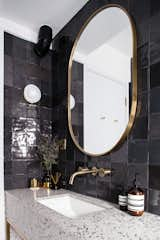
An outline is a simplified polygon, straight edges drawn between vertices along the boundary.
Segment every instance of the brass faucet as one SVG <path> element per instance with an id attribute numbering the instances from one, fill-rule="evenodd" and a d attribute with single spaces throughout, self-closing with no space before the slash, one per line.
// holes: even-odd
<path id="1" fill-rule="evenodd" d="M 73 173 L 70 178 L 69 183 L 69 184 L 73 185 L 74 180 L 76 176 L 87 174 L 93 174 L 91 175 L 96 176 L 97 174 L 101 177 L 105 177 L 103 176 L 107 175 L 111 173 L 111 170 L 109 169 L 99 168 L 98 170 L 96 167 L 92 167 L 92 169 L 85 168 L 79 167 L 77 172 Z"/>

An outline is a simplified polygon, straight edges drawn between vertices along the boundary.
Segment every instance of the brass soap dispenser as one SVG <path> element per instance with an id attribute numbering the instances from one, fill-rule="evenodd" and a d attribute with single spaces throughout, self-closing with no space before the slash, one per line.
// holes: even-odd
<path id="1" fill-rule="evenodd" d="M 128 211 L 131 215 L 136 216 L 141 216 L 144 212 L 144 191 L 140 188 L 137 186 L 137 175 L 139 174 L 135 174 L 135 178 L 133 182 L 133 187 L 129 190 L 128 195 Z"/>

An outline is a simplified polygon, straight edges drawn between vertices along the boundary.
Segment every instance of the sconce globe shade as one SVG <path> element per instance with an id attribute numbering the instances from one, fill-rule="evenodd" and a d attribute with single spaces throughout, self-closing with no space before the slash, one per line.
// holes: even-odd
<path id="1" fill-rule="evenodd" d="M 35 85 L 33 84 L 28 84 L 24 89 L 24 97 L 26 101 L 33 104 L 34 103 L 36 103 L 40 101 L 41 97 L 41 93 L 40 89 Z"/>
<path id="2" fill-rule="evenodd" d="M 72 110 L 75 106 L 75 99 L 71 94 L 70 96 L 70 109 Z"/>

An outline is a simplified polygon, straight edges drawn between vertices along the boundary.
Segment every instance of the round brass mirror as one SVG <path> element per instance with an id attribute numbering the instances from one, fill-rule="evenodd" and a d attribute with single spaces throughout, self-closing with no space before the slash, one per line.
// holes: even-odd
<path id="1" fill-rule="evenodd" d="M 124 140 L 129 133 L 135 119 L 137 103 L 137 44 L 135 27 L 131 18 L 126 10 L 117 5 L 107 5 L 93 13 L 83 26 L 77 37 L 72 50 L 69 63 L 68 76 L 68 119 L 70 134 L 76 146 L 83 152 L 92 156 L 98 156 L 109 152 Z M 74 96 L 74 107 L 72 105 Z"/>

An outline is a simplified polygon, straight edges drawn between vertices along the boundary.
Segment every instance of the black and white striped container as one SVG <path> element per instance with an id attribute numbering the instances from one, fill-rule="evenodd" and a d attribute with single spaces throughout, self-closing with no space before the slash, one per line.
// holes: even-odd
<path id="1" fill-rule="evenodd" d="M 134 214 L 132 215 L 138 215 L 136 214 L 140 215 L 138 214 L 142 215 L 141 213 L 145 212 L 144 211 L 144 195 L 141 191 L 140 194 L 128 194 L 128 211 L 132 213 Z"/>
<path id="2" fill-rule="evenodd" d="M 121 193 L 118 197 L 118 202 L 120 210 L 125 211 L 127 211 L 127 195 L 121 195 Z"/>
<path id="3" fill-rule="evenodd" d="M 135 176 L 135 178 L 133 182 L 133 186 L 128 192 L 128 211 L 131 215 L 136 216 L 141 216 L 144 212 L 144 201 L 145 197 L 144 192 L 142 189 L 137 186 L 137 176 L 140 175 L 136 173 Z"/>

